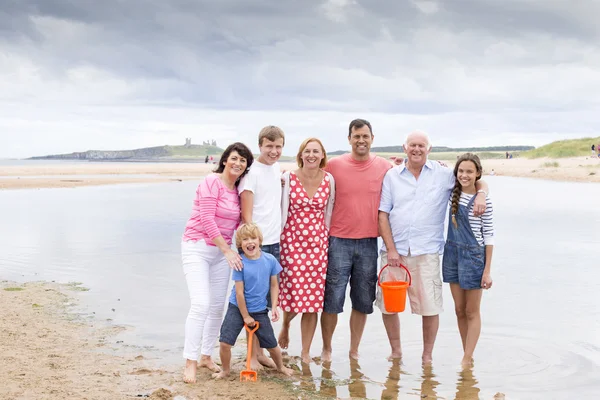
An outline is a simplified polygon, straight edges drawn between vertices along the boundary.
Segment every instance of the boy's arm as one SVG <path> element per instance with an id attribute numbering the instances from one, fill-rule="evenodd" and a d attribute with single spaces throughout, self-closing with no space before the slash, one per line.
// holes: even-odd
<path id="1" fill-rule="evenodd" d="M 244 293 L 244 281 L 236 281 L 235 284 L 236 296 L 237 304 L 244 321 L 244 323 L 250 327 L 253 327 L 255 323 L 254 319 L 250 316 L 247 310 Z"/>
<path id="2" fill-rule="evenodd" d="M 277 322 L 279 318 L 278 302 L 279 292 L 279 284 L 277 275 L 271 275 L 270 280 L 270 290 L 272 309 L 272 321 Z"/>
<path id="3" fill-rule="evenodd" d="M 245 190 L 240 194 L 241 210 L 241 215 L 242 223 L 252 223 L 253 207 L 253 203 L 254 193 L 249 190 Z"/>

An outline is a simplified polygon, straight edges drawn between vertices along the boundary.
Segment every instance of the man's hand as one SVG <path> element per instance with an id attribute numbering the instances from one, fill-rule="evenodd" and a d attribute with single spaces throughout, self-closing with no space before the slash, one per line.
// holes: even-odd
<path id="1" fill-rule="evenodd" d="M 273 322 L 277 322 L 279 320 L 280 316 L 278 307 L 274 307 L 272 310 L 272 314 L 271 321 Z"/>
<path id="2" fill-rule="evenodd" d="M 387 261 L 390 267 L 400 267 L 400 256 L 394 247 L 394 249 L 389 250 L 388 248 L 387 257 Z"/>
<path id="3" fill-rule="evenodd" d="M 255 324 L 255 320 L 250 316 L 246 316 L 248 317 L 244 317 L 244 322 L 248 327 L 253 328 Z"/>
<path id="4" fill-rule="evenodd" d="M 482 192 L 480 192 L 476 194 L 476 198 L 475 198 L 473 210 L 474 210 L 474 215 L 478 217 L 482 215 L 485 212 L 486 208 L 486 194 Z"/>

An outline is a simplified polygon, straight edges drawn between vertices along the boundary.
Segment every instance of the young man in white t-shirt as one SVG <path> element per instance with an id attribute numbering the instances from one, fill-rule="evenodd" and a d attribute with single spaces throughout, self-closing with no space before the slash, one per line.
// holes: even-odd
<path id="1" fill-rule="evenodd" d="M 241 203 L 242 223 L 257 223 L 263 234 L 263 243 L 260 250 L 273 255 L 279 261 L 280 255 L 281 213 L 280 209 L 282 188 L 281 181 L 281 171 L 278 161 L 281 156 L 285 141 L 284 133 L 278 126 L 268 125 L 261 130 L 258 138 L 260 154 L 258 158 L 253 164 L 246 176 L 242 179 L 238 187 Z M 258 341 L 254 341 L 251 363 L 251 367 L 256 370 L 261 364 L 266 366 L 276 368 L 273 360 L 266 356 L 260 347 Z M 271 308 L 270 296 L 267 296 L 268 301 Z"/>

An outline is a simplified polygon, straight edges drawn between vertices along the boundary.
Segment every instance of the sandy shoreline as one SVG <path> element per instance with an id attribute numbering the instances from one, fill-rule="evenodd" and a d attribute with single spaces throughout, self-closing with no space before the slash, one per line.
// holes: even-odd
<path id="1" fill-rule="evenodd" d="M 214 165 L 199 163 L 146 163 L 142 164 L 132 163 L 78 163 L 59 165 L 4 166 L 0 170 L 0 189 L 67 188 L 95 185 L 105 185 L 123 183 L 150 183 L 195 180 L 207 175 L 214 169 Z M 600 182 L 600 159 L 588 157 L 575 157 L 559 159 L 496 159 L 482 160 L 486 175 L 493 170 L 496 176 L 511 176 L 564 181 L 589 182 Z M 281 164 L 283 170 L 290 170 L 296 168 L 294 163 L 286 162 Z"/>
<path id="2" fill-rule="evenodd" d="M 126 328 L 105 324 L 92 318 L 78 317 L 70 312 L 70 305 L 77 302 L 73 286 L 38 282 L 19 284 L 3 281 L 0 285 L 0 383 L 0 399 L 123 399 L 144 397 L 165 400 L 183 396 L 179 399 L 210 399 L 214 398 L 243 399 L 298 399 L 298 392 L 294 395 L 281 382 L 269 380 L 280 376 L 274 372 L 260 372 L 261 382 L 252 384 L 251 390 L 239 381 L 239 364 L 235 367 L 230 380 L 216 381 L 209 378 L 209 373 L 203 370 L 199 373 L 197 385 L 186 385 L 181 381 L 182 365 L 162 365 L 155 355 L 146 353 L 141 349 L 129 350 L 115 342 L 114 335 Z"/>

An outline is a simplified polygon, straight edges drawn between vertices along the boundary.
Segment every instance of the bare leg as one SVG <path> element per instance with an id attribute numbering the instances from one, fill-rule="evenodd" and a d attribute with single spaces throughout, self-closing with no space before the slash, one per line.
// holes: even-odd
<path id="1" fill-rule="evenodd" d="M 282 327 L 278 339 L 279 346 L 283 349 L 287 349 L 289 345 L 289 334 L 290 324 L 292 320 L 296 317 L 297 313 L 291 312 L 287 312 L 283 311 L 283 318 Z"/>
<path id="2" fill-rule="evenodd" d="M 311 362 L 310 351 L 311 346 L 314 336 L 317 324 L 318 318 L 317 313 L 303 313 L 301 321 L 301 329 L 302 349 L 301 356 L 302 362 L 308 364 Z"/>
<path id="3" fill-rule="evenodd" d="M 224 343 L 220 343 L 220 357 L 222 365 L 222 371 L 214 374 L 211 376 L 216 379 L 222 379 L 228 377 L 230 373 L 231 351 L 231 345 Z"/>
<path id="4" fill-rule="evenodd" d="M 198 364 L 199 367 L 206 368 L 214 372 L 220 372 L 221 368 L 217 365 L 215 364 L 210 355 L 201 355 L 201 358 L 199 363 Z"/>
<path id="5" fill-rule="evenodd" d="M 288 376 L 290 376 L 293 374 L 293 370 L 284 366 L 283 363 L 282 355 L 281 350 L 278 346 L 274 348 L 268 349 L 269 353 L 270 353 L 271 357 L 275 363 L 277 370 Z"/>
<path id="6" fill-rule="evenodd" d="M 323 345 L 322 351 L 321 358 L 323 362 L 331 362 L 332 344 L 332 338 L 337 324 L 338 318 L 338 314 L 331 314 L 326 312 L 322 312 L 321 317 L 321 325 Z"/>
<path id="7" fill-rule="evenodd" d="M 459 284 L 455 283 L 451 283 L 450 286 L 451 292 L 454 300 L 455 306 L 455 311 L 457 318 L 458 328 L 460 333 L 462 344 L 463 350 L 464 352 L 466 345 L 467 333 L 468 323 L 467 325 L 466 304 L 466 291 L 460 288 Z"/>
<path id="8" fill-rule="evenodd" d="M 434 316 L 422 316 L 423 332 L 423 345 L 424 343 L 422 359 L 423 364 L 430 364 L 432 361 L 432 353 L 434 346 L 439 326 L 439 314 Z"/>
<path id="9" fill-rule="evenodd" d="M 473 290 L 466 290 L 466 315 L 468 326 L 466 338 L 466 344 L 464 348 L 464 354 L 462 362 L 463 366 L 467 366 L 472 364 L 474 351 L 480 335 L 481 327 L 481 323 L 480 306 L 482 294 L 482 289 L 475 289 Z"/>
<path id="10" fill-rule="evenodd" d="M 256 371 L 262 370 L 264 366 L 271 368 L 275 368 L 275 364 L 274 364 L 273 360 L 266 356 L 263 350 L 260 346 L 259 340 L 255 337 L 253 341 L 252 345 L 251 368 Z M 246 330 L 246 337 L 248 341 L 249 335 Z"/>
<path id="11" fill-rule="evenodd" d="M 358 350 L 362 337 L 366 323 L 367 318 L 367 314 L 362 313 L 356 310 L 352 309 L 350 320 L 350 335 L 351 333 L 349 357 L 353 359 L 358 360 L 359 357 Z"/>
<path id="12" fill-rule="evenodd" d="M 196 383 L 197 362 L 196 360 L 192 360 L 186 359 L 186 364 L 184 372 L 184 377 L 183 379 L 185 383 Z"/>
<path id="13" fill-rule="evenodd" d="M 400 333 L 400 324 L 399 315 L 396 313 L 392 314 L 382 314 L 383 321 L 386 331 L 391 348 L 391 354 L 388 358 L 388 360 L 401 359 L 402 355 Z"/>

